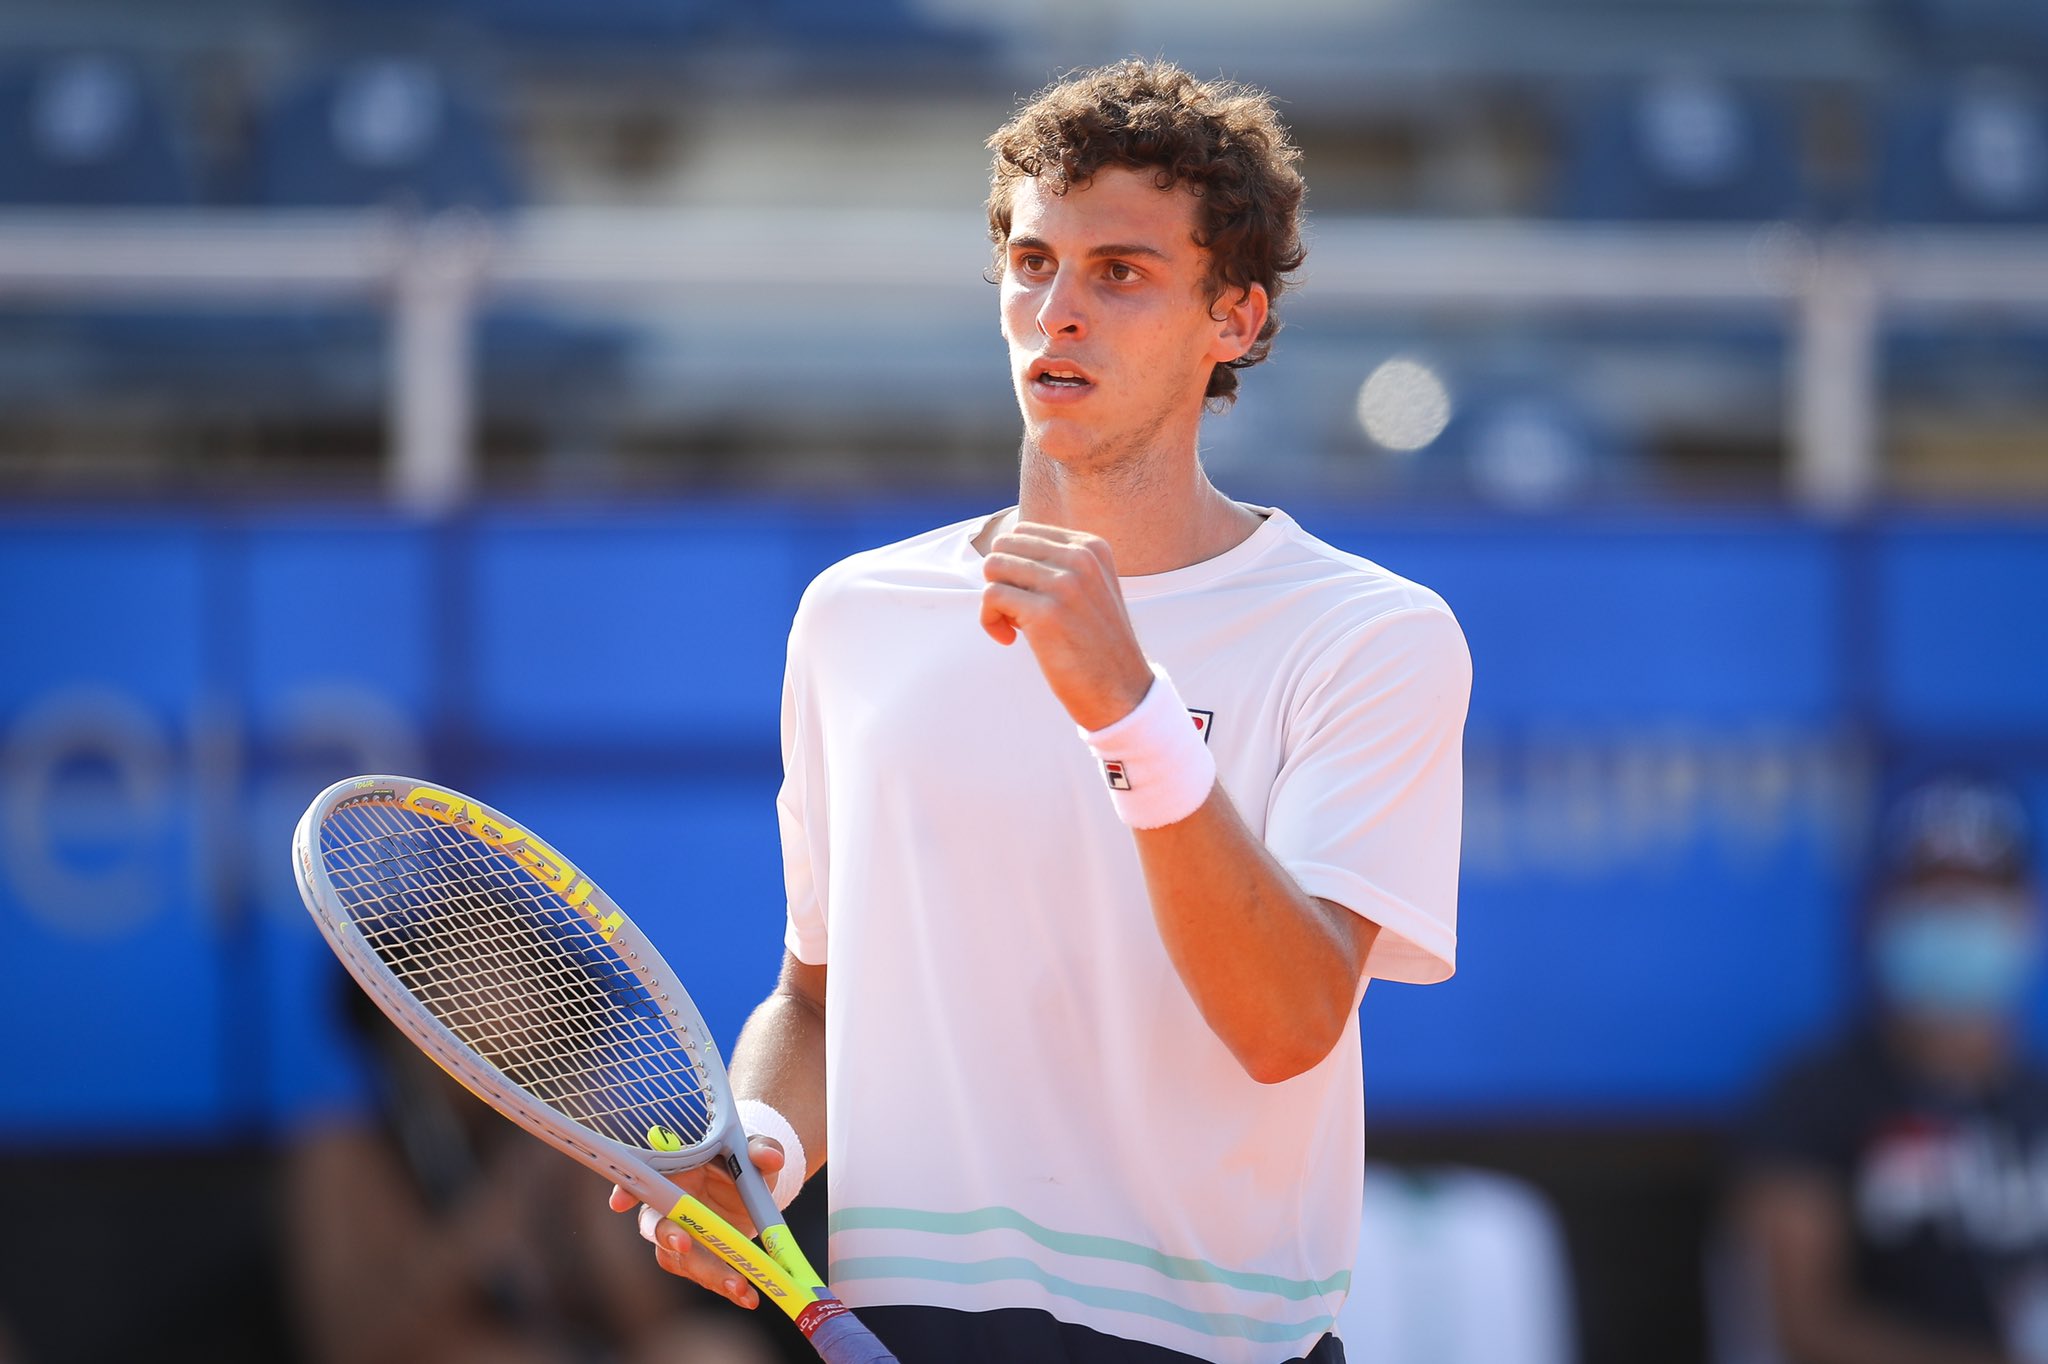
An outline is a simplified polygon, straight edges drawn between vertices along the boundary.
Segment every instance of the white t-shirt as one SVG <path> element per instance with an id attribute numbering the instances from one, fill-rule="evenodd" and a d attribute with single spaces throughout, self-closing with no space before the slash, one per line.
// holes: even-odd
<path id="1" fill-rule="evenodd" d="M 1200 1016 L 1158 938 L 1131 832 L 1116 818 L 1102 773 L 1022 642 L 1003 648 L 979 628 L 982 518 L 851 557 L 818 576 L 793 624 L 782 718 L 786 778 L 779 800 L 789 903 L 786 945 L 804 963 L 828 964 L 827 1125 L 831 1170 L 830 1281 L 850 1305 L 921 1304 L 972 1311 L 1037 1307 L 1065 1322 L 1219 1361 L 1269 1364 L 1302 1353 L 1334 1323 L 1356 1247 L 1363 1161 L 1363 1098 L 1357 1017 L 1318 1067 L 1275 1086 L 1252 1081 Z M 1245 822 L 1308 893 L 1341 904 L 1381 925 L 1367 975 L 1427 984 L 1452 974 L 1468 654 L 1454 617 L 1437 594 L 1315 539 L 1275 510 L 1249 538 L 1220 556 L 1170 573 L 1121 579 L 1137 638 L 1205 724 L 1223 786 Z"/>

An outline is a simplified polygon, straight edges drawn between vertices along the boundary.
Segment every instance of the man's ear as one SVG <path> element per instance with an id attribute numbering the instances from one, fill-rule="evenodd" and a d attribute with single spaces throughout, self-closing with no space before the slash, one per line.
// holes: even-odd
<path id="1" fill-rule="evenodd" d="M 1220 325 L 1208 356 L 1213 362 L 1222 363 L 1238 359 L 1248 351 L 1256 341 L 1267 320 L 1270 304 L 1264 285 L 1253 282 L 1232 298 L 1226 291 L 1211 304 L 1211 316 Z"/>

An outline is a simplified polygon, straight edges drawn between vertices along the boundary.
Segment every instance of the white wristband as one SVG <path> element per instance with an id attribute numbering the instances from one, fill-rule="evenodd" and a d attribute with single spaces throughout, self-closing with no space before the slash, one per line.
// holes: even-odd
<path id="1" fill-rule="evenodd" d="M 1217 780 L 1217 768 L 1204 738 L 1163 668 L 1153 663 L 1154 681 L 1140 704 L 1126 716 L 1101 730 L 1079 732 L 1099 761 L 1117 813 L 1133 829 L 1153 829 L 1177 822 L 1194 813 L 1207 799 Z"/>
<path id="2" fill-rule="evenodd" d="M 780 1144 L 785 1156 L 785 1162 L 772 1184 L 770 1191 L 778 1208 L 786 1209 L 800 1191 L 808 1173 L 805 1148 L 789 1120 L 775 1108 L 758 1099 L 743 1098 L 736 1101 L 736 1112 L 747 1134 L 770 1137 Z"/>

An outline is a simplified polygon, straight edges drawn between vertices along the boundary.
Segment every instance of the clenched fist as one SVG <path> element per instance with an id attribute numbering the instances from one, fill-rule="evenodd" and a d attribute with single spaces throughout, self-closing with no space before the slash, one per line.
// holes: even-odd
<path id="1" fill-rule="evenodd" d="M 1039 523 L 1021 522 L 994 539 L 984 560 L 984 587 L 980 624 L 999 644 L 1010 645 L 1022 633 L 1051 689 L 1078 726 L 1099 731 L 1125 717 L 1142 701 L 1154 678 L 1129 620 L 1108 543 L 1097 536 Z"/>

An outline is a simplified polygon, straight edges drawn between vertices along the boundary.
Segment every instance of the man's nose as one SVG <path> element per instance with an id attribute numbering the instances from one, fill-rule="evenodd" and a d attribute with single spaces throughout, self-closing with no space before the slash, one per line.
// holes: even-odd
<path id="1" fill-rule="evenodd" d="M 1049 339 L 1062 337 L 1073 338 L 1085 333 L 1086 322 L 1079 280 L 1063 268 L 1058 270 L 1046 289 L 1037 317 L 1040 330 Z"/>

